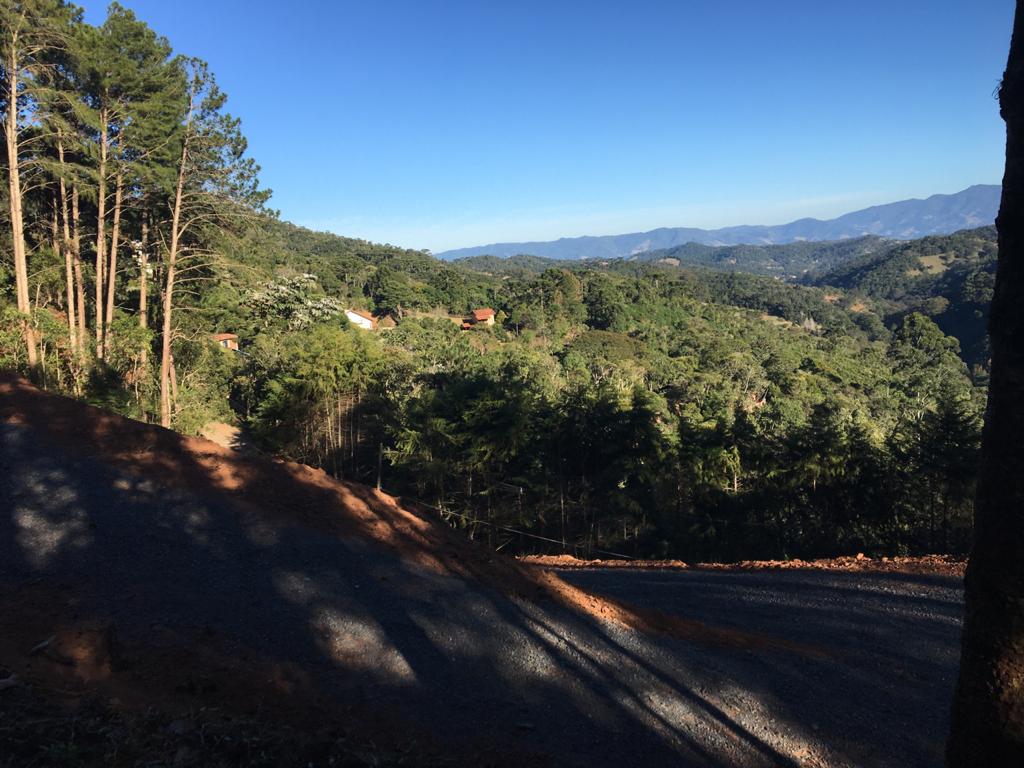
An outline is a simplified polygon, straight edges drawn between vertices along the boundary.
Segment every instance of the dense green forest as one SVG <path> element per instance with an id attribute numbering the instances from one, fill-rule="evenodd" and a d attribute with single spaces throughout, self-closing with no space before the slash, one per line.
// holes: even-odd
<path id="1" fill-rule="evenodd" d="M 995 227 L 991 226 L 942 236 L 931 236 L 913 241 L 892 244 L 881 252 L 850 260 L 824 273 L 810 277 L 807 282 L 817 285 L 829 285 L 860 293 L 871 299 L 876 310 L 892 324 L 909 312 L 919 312 L 930 317 L 947 333 L 960 341 L 963 357 L 977 375 L 983 375 L 988 366 L 987 319 L 995 278 L 997 247 Z"/>
<path id="2" fill-rule="evenodd" d="M 893 331 L 907 314 L 915 311 L 929 316 L 944 332 L 960 341 L 961 355 L 978 381 L 983 383 L 988 366 L 987 321 L 994 280 L 997 248 L 995 227 L 990 226 L 941 236 L 930 236 L 911 241 L 895 241 L 872 236 L 842 241 L 802 242 L 783 245 L 708 246 L 692 243 L 671 250 L 655 251 L 628 259 L 592 261 L 581 267 L 580 261 L 554 261 L 526 255 L 502 259 L 491 256 L 468 257 L 455 262 L 467 268 L 505 277 L 523 277 L 549 269 L 599 269 L 637 275 L 637 262 L 669 271 L 673 267 L 692 272 L 693 267 L 705 269 L 698 279 L 710 287 L 702 298 L 761 309 L 789 319 L 829 317 L 832 323 L 850 321 L 878 337 L 880 324 Z M 819 292 L 800 294 L 766 281 L 747 278 L 747 274 L 772 276 L 787 282 L 825 289 Z M 848 312 L 832 312 L 821 305 L 825 300 Z"/>
<path id="3" fill-rule="evenodd" d="M 277 220 L 240 131 L 204 63 L 174 54 L 168 42 L 115 3 L 102 27 L 88 26 L 71 5 L 42 1 L 2 5 L 5 153 L 0 276 L 0 366 L 24 371 L 42 385 L 190 433 L 217 419 L 242 424 L 261 449 L 420 500 L 479 538 L 508 551 L 596 551 L 702 559 L 964 550 L 967 545 L 984 378 L 968 374 L 950 313 L 982 311 L 990 289 L 991 233 L 961 233 L 962 248 L 935 237 L 891 247 L 873 238 L 841 244 L 794 244 L 771 254 L 783 275 L 810 269 L 814 247 L 828 251 L 814 263 L 839 267 L 806 286 L 766 276 L 681 267 L 665 259 L 559 263 L 526 257 L 504 261 L 482 257 L 447 264 L 421 252 L 309 231 Z M 376 331 L 359 330 L 345 319 L 345 309 L 366 309 L 382 320 Z M 462 317 L 482 306 L 496 309 L 496 323 L 462 329 Z M 211 337 L 219 332 L 239 335 L 240 352 L 220 348 Z M 935 255 L 946 269 L 908 267 L 912 260 Z M 977 337 L 964 334 L 975 361 Z M 737 268 L 748 248 L 734 249 Z"/>

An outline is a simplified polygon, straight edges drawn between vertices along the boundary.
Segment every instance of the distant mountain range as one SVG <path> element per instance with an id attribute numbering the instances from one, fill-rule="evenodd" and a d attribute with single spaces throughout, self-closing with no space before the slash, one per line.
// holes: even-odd
<path id="1" fill-rule="evenodd" d="M 563 260 L 594 258 L 623 258 L 691 244 L 721 246 L 748 244 L 759 245 L 787 244 L 802 241 L 834 241 L 871 235 L 894 239 L 908 240 L 929 235 L 938 235 L 993 224 L 998 209 L 1000 194 L 1000 185 L 975 185 L 954 194 L 936 194 L 923 200 L 912 199 L 866 208 L 826 221 L 810 218 L 800 219 L 787 224 L 766 226 L 746 225 L 710 230 L 695 228 L 660 228 L 646 232 L 604 236 L 586 236 L 542 242 L 502 243 L 450 250 L 436 255 L 447 260 L 483 255 L 505 257 L 525 254 Z"/>

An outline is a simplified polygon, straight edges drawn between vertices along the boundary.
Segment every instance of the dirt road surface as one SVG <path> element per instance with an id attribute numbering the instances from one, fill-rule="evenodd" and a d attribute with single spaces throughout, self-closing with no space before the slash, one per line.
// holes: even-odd
<path id="1" fill-rule="evenodd" d="M 7 417 L 0 424 L 0 675 L 13 675 L 30 690 L 41 690 L 55 674 L 69 675 L 122 706 L 164 707 L 169 721 L 202 707 L 299 707 L 310 728 L 338 716 L 383 740 L 420 743 L 424 762 L 450 765 L 711 766 L 939 766 L 956 668 L 962 605 L 959 578 L 891 573 L 649 571 L 620 569 L 560 572 L 563 579 L 597 593 L 699 622 L 714 632 L 669 635 L 644 632 L 548 601 L 514 597 L 472 575 L 441 571 L 363 537 L 336 534 L 297 515 L 294 522 L 233 498 L 241 491 L 205 485 L 163 485 L 152 455 L 143 474 L 68 446 L 97 439 L 96 434 L 48 433 L 32 419 Z M 63 633 L 74 641 L 58 654 L 33 648 Z M 82 637 L 108 638 L 82 651 Z"/>
<path id="2" fill-rule="evenodd" d="M 711 654 L 701 659 L 701 677 L 710 678 L 720 707 L 750 731 L 770 741 L 769 733 L 777 733 L 787 741 L 798 764 L 881 766 L 940 766 L 949 708 L 958 667 L 963 584 L 957 577 L 914 574 L 771 570 L 757 571 L 670 571 L 611 569 L 562 572 L 563 577 L 575 584 L 600 593 L 716 624 L 788 639 L 825 652 L 818 657 Z"/>

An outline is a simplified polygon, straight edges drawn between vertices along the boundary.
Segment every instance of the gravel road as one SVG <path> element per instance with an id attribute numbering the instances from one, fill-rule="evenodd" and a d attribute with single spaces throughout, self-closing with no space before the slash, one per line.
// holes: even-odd
<path id="1" fill-rule="evenodd" d="M 562 578 L 591 591 L 727 628 L 792 642 L 789 648 L 768 642 L 763 650 L 649 635 L 557 608 L 511 599 L 468 580 L 440 575 L 359 541 L 265 520 L 204 489 L 162 488 L 154 479 L 121 473 L 96 460 L 69 455 L 28 427 L 0 423 L 0 588 L 10 597 L 41 583 L 59 586 L 78 617 L 105 616 L 125 642 L 142 639 L 157 626 L 219 637 L 302 669 L 342 708 L 407 724 L 408 733 L 428 733 L 459 757 L 456 764 L 769 766 L 939 766 L 956 668 L 962 606 L 961 586 L 954 578 L 823 572 L 565 571 Z"/>
<path id="2" fill-rule="evenodd" d="M 753 630 L 822 649 L 826 656 L 782 659 L 714 657 L 715 679 L 735 697 L 733 705 L 761 724 L 774 719 L 784 734 L 789 729 L 794 748 L 800 738 L 808 738 L 810 751 L 828 765 L 940 766 L 958 663 L 963 594 L 960 579 L 942 576 L 804 571 L 626 571 L 622 570 L 564 571 L 562 577 L 586 589 L 718 625 Z"/>

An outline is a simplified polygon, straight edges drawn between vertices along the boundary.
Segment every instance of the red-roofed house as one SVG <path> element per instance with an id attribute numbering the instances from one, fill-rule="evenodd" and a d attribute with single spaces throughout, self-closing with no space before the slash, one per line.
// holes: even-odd
<path id="1" fill-rule="evenodd" d="M 495 322 L 495 310 L 491 308 L 482 308 L 472 310 L 472 323 L 483 323 L 489 326 L 493 326 Z"/>
<path id="2" fill-rule="evenodd" d="M 220 333 L 212 335 L 212 339 L 221 347 L 234 351 L 239 351 L 238 336 L 232 333 Z"/>
<path id="3" fill-rule="evenodd" d="M 377 329 L 377 319 L 371 314 L 363 310 L 348 309 L 344 312 L 348 320 L 360 328 L 373 331 Z"/>

